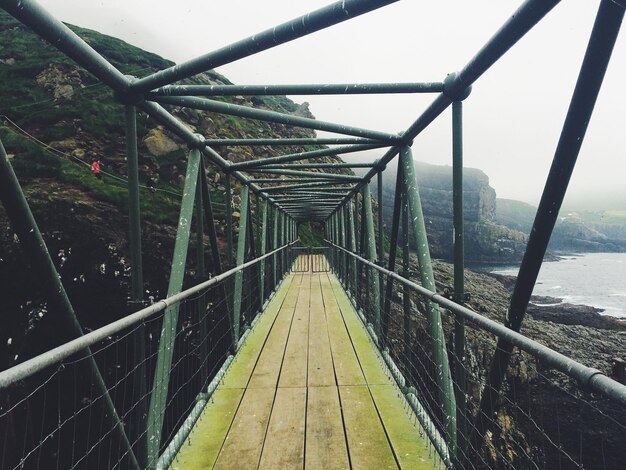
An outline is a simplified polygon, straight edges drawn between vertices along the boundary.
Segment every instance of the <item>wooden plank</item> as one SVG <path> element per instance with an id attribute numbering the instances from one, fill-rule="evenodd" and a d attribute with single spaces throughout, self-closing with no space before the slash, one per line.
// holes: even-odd
<path id="1" fill-rule="evenodd" d="M 336 385 L 334 370 L 329 337 L 320 282 L 320 275 L 314 273 L 311 280 L 310 319 L 308 376 L 308 387 L 327 386 L 332 386 Z"/>
<path id="2" fill-rule="evenodd" d="M 256 389 L 247 389 L 214 467 L 216 469 L 236 469 L 241 470 L 254 469 L 258 467 L 275 393 L 275 388 L 260 388 Z"/>
<path id="3" fill-rule="evenodd" d="M 410 409 L 401 396 L 394 385 L 371 385 L 370 391 L 373 398 L 397 459 L 401 467 L 419 470 L 437 468 L 437 464 L 443 464 L 433 461 L 425 442 L 419 435 L 426 435 L 421 429 L 416 417 L 411 413 Z M 433 451 L 433 456 L 437 455 Z"/>
<path id="4" fill-rule="evenodd" d="M 302 276 L 296 276 L 282 305 L 280 311 L 268 336 L 249 381 L 248 388 L 254 388 L 267 387 L 276 388 L 291 324 L 299 292 L 300 284 L 302 280 Z"/>
<path id="5" fill-rule="evenodd" d="M 340 310 L 351 340 L 367 382 L 368 384 L 393 385 L 391 375 L 388 371 L 383 359 L 378 352 L 377 347 L 370 338 L 363 324 L 340 284 L 338 280 L 333 274 L 328 274 L 329 282 Z"/>
<path id="6" fill-rule="evenodd" d="M 398 467 L 383 427 L 373 403 L 367 386 L 340 386 L 339 390 L 344 419 L 348 449 L 352 465 L 356 469 L 397 469 Z"/>
<path id="7" fill-rule="evenodd" d="M 272 470 L 277 469 L 302 469 L 304 460 L 306 401 L 307 389 L 303 388 L 281 388 L 277 389 L 275 400 L 271 415 L 269 426 L 262 453 L 259 468 Z"/>
<path id="8" fill-rule="evenodd" d="M 200 416 L 191 433 L 170 467 L 173 470 L 202 470 L 213 466 L 223 444 L 244 392 L 244 389 L 229 389 L 219 388 L 214 394 Z"/>
<path id="9" fill-rule="evenodd" d="M 305 468 L 309 470 L 337 470 L 350 468 L 337 387 L 309 387 L 308 392 L 307 408 Z"/>
<path id="10" fill-rule="evenodd" d="M 290 275 L 283 282 L 281 286 L 262 314 L 240 349 L 237 353 L 226 375 L 223 380 L 221 387 L 230 388 L 245 388 L 249 381 L 251 375 L 269 332 L 272 327 L 281 308 L 285 301 L 291 285 L 294 281 L 294 276 Z"/>
<path id="11" fill-rule="evenodd" d="M 342 318 L 340 310 L 338 306 L 327 276 L 321 276 L 321 286 L 331 348 L 332 356 L 336 379 L 338 385 L 364 385 L 366 382 Z"/>
<path id="12" fill-rule="evenodd" d="M 298 294 L 298 298 L 293 316 L 282 366 L 280 372 L 279 387 L 307 387 L 307 381 L 309 318 L 310 286 L 311 275 L 304 275 Z"/>

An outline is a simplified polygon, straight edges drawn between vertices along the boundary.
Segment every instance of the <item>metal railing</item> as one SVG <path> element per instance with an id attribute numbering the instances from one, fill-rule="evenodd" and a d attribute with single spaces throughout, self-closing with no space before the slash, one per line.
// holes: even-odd
<path id="1" fill-rule="evenodd" d="M 415 409 L 421 423 L 444 462 L 469 468 L 495 467 L 534 468 L 560 466 L 587 468 L 603 461 L 606 468 L 613 468 L 623 457 L 624 450 L 620 442 L 626 427 L 621 417 L 626 416 L 626 386 L 608 377 L 599 370 L 584 365 L 485 316 L 428 289 L 402 275 L 384 268 L 326 239 L 334 254 L 333 271 L 337 274 L 391 370 Z M 428 300 L 442 308 L 442 324 L 445 336 L 453 335 L 455 319 L 464 318 L 467 329 L 467 350 L 465 358 L 456 358 L 452 344 L 447 341 L 445 347 L 456 369 L 463 367 L 464 386 L 455 383 L 455 389 L 466 389 L 466 413 L 457 422 L 457 433 L 462 433 L 456 459 L 451 452 L 446 415 L 439 397 L 442 392 L 437 378 L 438 370 L 426 313 Z M 473 444 L 471 436 L 475 429 L 474 418 L 479 409 L 481 391 L 485 384 L 484 370 L 495 343 L 503 339 L 511 342 L 520 350 L 511 356 L 516 367 L 505 386 L 496 395 L 502 412 L 497 416 L 483 417 L 490 421 L 491 434 L 484 443 Z M 381 274 L 390 297 L 386 303 L 387 327 L 376 329 L 377 308 L 371 301 L 372 282 Z M 574 425 L 581 426 L 579 436 L 574 440 L 558 429 Z M 344 269 L 342 263 L 357 264 L 357 281 Z M 584 429 L 584 419 L 594 423 L 593 429 Z M 503 312 L 491 312 L 495 317 Z"/>
<path id="2" fill-rule="evenodd" d="M 134 385 L 140 369 L 130 354 L 137 338 L 147 332 L 144 338 L 147 353 L 144 365 L 151 379 L 156 381 L 152 392 L 138 398 L 143 402 L 153 402 L 153 393 L 167 393 L 167 399 L 161 413 L 163 438 L 159 437 L 158 460 L 149 465 L 164 469 L 183 441 L 185 432 L 189 432 L 189 415 L 207 401 L 241 341 L 233 348 L 232 296 L 223 297 L 225 284 L 231 284 L 239 274 L 243 279 L 239 325 L 243 334 L 249 329 L 269 296 L 261 297 L 258 282 L 258 267 L 263 261 L 272 272 L 271 260 L 289 250 L 293 242 L 257 258 L 82 336 L 0 373 L 0 395 L 3 401 L 0 413 L 0 444 L 3 449 L 0 466 L 7 469 L 38 468 L 59 468 L 129 468 L 133 466 L 130 451 L 115 433 L 115 425 L 108 424 L 102 391 L 85 379 L 85 361 L 95 360 L 102 372 L 107 394 L 112 398 L 119 420 L 134 447 L 148 437 L 149 429 L 135 429 L 130 418 L 139 405 Z M 179 319 L 176 331 L 166 346 L 173 351 L 172 365 L 164 379 L 157 379 L 159 333 L 163 327 L 166 312 L 173 307 L 178 309 Z M 287 272 L 279 268 L 278 281 Z M 273 292 L 276 286 L 268 284 L 267 293 Z"/>

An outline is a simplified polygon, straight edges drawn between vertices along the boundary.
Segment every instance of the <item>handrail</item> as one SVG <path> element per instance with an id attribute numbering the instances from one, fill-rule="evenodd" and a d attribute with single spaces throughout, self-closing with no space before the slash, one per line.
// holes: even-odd
<path id="1" fill-rule="evenodd" d="M 5 388 L 35 373 L 55 364 L 108 337 L 140 322 L 176 303 L 188 298 L 201 291 L 217 284 L 240 271 L 278 253 L 295 244 L 299 240 L 295 240 L 264 255 L 242 264 L 197 285 L 170 297 L 156 302 L 152 305 L 61 345 L 1 372 L 0 373 L 0 390 Z"/>
<path id="2" fill-rule="evenodd" d="M 356 254 L 330 241 L 325 239 L 326 243 L 344 252 L 363 263 L 394 279 L 448 310 L 453 314 L 473 323 L 480 328 L 508 341 L 522 350 L 538 358 L 554 368 L 577 380 L 582 386 L 626 405 L 626 386 L 610 378 L 597 369 L 591 368 L 580 363 L 497 322 L 487 318 L 423 287 Z"/>

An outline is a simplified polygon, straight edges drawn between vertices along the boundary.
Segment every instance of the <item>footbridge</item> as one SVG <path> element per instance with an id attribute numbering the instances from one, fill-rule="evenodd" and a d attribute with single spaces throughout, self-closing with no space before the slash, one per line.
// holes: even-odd
<path id="1" fill-rule="evenodd" d="M 113 90 L 125 111 L 132 313 L 91 332 L 82 329 L 4 148 L 0 145 L 0 200 L 36 276 L 45 286 L 50 311 L 61 333 L 57 347 L 0 372 L 0 467 L 9 469 L 52 468 L 204 468 L 618 468 L 623 465 L 626 388 L 594 364 L 583 364 L 520 333 L 527 306 L 596 101 L 624 13 L 624 1 L 601 1 L 508 309 L 492 317 L 473 308 L 465 284 L 463 206 L 463 105 L 474 83 L 559 3 L 553 0 L 526 0 L 464 67 L 437 83 L 371 83 L 260 85 L 190 85 L 188 78 L 392 4 L 389 0 L 342 0 L 197 58 L 142 77 L 125 76 L 83 40 L 33 0 L 0 0 L 4 9 Z M 146 113 L 190 146 L 167 296 L 148 304 L 144 297 L 136 114 Z M 367 94 L 432 93 L 432 103 L 402 132 L 394 134 L 235 104 L 227 97 L 290 94 Z M 454 269 L 451 279 L 437 279 L 431 260 L 411 149 L 412 142 L 448 108 L 452 110 Z M 227 139 L 194 133 L 172 110 L 185 108 L 334 133 L 338 137 L 277 139 L 261 136 Z M 237 162 L 226 160 L 214 147 L 303 145 L 301 152 Z M 205 169 L 210 166 L 225 175 L 225 243 L 220 242 Z M 397 163 L 391 228 L 383 224 L 383 172 L 394 159 Z M 300 224 L 317 223 L 325 235 L 319 247 L 304 246 L 299 237 Z M 353 163 L 319 158 L 365 151 L 380 152 L 377 161 Z M 377 195 L 370 194 L 371 181 L 377 181 Z M 360 177 L 349 170 L 365 169 Z"/>

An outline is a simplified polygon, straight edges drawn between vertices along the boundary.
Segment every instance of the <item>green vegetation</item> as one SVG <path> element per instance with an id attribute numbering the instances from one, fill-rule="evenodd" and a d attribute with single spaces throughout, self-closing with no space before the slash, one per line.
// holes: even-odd
<path id="1" fill-rule="evenodd" d="M 298 233 L 301 243 L 306 247 L 317 247 L 324 246 L 324 235 L 323 230 L 320 224 L 312 224 L 308 222 L 304 223 L 301 223 L 298 228 Z"/>

